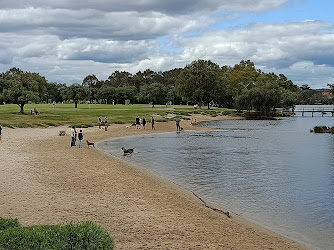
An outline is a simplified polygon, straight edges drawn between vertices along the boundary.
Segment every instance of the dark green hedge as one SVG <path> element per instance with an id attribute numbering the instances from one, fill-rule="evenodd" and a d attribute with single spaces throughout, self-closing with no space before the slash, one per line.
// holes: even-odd
<path id="1" fill-rule="evenodd" d="M 9 227 L 8 229 L 0 231 L 0 249 L 50 249 L 81 249 L 114 249 L 114 240 L 104 228 L 91 222 L 85 222 L 78 224 L 56 225 L 33 226 L 27 227 Z"/>

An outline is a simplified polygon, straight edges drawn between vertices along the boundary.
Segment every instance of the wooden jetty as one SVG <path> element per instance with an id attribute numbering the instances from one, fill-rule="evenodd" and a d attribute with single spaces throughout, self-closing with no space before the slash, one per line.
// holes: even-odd
<path id="1" fill-rule="evenodd" d="M 321 113 L 321 116 L 323 116 L 328 113 L 331 113 L 332 116 L 334 116 L 334 108 L 332 109 L 326 108 L 328 109 L 324 108 L 318 108 L 306 109 L 304 108 L 300 110 L 293 110 L 292 112 L 293 114 L 300 113 L 301 113 L 303 117 L 305 113 L 311 113 L 313 118 L 315 113 Z"/>

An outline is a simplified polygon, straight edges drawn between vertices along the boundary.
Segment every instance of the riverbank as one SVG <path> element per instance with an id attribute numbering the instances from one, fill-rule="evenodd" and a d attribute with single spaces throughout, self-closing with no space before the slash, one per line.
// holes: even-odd
<path id="1" fill-rule="evenodd" d="M 91 220 L 105 227 L 115 238 L 117 249 L 265 249 L 305 249 L 301 245 L 246 221 L 233 213 L 231 218 L 205 207 L 201 201 L 191 193 L 140 168 L 97 150 L 84 144 L 83 148 L 70 148 L 69 127 L 51 127 L 49 128 L 9 129 L 4 127 L 0 158 L 0 172 L 0 217 L 18 218 L 24 225 L 47 224 L 57 224 L 71 221 L 76 222 Z M 105 131 L 96 127 L 84 129 L 85 140 L 98 141 L 118 136 L 126 136 L 175 131 L 175 122 L 156 123 L 156 130 L 128 128 L 124 124 L 112 125 Z M 204 129 L 189 125 L 189 121 L 182 121 L 181 125 L 185 130 Z M 57 135 L 60 130 L 66 130 L 67 135 L 63 137 Z M 214 118 L 197 116 L 197 121 Z"/>

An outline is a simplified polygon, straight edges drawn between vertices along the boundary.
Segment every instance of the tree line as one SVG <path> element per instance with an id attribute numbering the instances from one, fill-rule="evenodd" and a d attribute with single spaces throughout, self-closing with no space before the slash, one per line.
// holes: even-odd
<path id="1" fill-rule="evenodd" d="M 73 84 L 69 86 L 63 83 L 48 82 L 45 78 L 37 73 L 25 72 L 17 68 L 13 68 L 0 74 L 0 103 L 14 103 L 20 106 L 20 112 L 24 113 L 24 105 L 30 102 L 40 103 L 63 102 L 73 102 L 76 108 L 79 102 L 87 101 L 91 103 L 122 104 L 126 102 L 135 103 L 151 103 L 153 107 L 157 104 L 187 104 L 211 107 L 213 105 L 221 107 L 234 108 L 240 110 L 256 111 L 264 115 L 270 115 L 276 107 L 289 108 L 297 104 L 306 104 L 304 101 L 331 102 L 331 100 L 320 97 L 306 86 L 299 87 L 282 74 L 265 73 L 255 67 L 253 62 L 244 60 L 233 66 L 221 66 L 209 60 L 196 60 L 182 68 L 177 68 L 162 72 L 156 72 L 149 69 L 132 74 L 125 71 L 115 71 L 105 80 L 98 79 L 94 74 L 86 76 L 81 83 Z"/>

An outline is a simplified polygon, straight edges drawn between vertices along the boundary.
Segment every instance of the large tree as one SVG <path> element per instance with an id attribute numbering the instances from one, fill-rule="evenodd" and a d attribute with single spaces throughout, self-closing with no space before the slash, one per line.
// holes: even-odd
<path id="1" fill-rule="evenodd" d="M 52 83 L 47 82 L 46 87 L 46 96 L 48 100 L 48 101 L 52 101 L 59 102 L 63 101 L 62 92 L 62 90 L 66 88 L 66 84 Z"/>
<path id="2" fill-rule="evenodd" d="M 3 74 L 2 75 L 2 81 L 4 84 L 5 88 L 3 89 L 2 96 L 3 101 L 16 104 L 20 107 L 20 113 L 24 114 L 24 107 L 29 101 L 34 102 L 39 102 L 43 100 L 45 96 L 46 87 L 46 83 L 47 83 L 45 78 L 36 73 L 24 72 L 17 68 L 13 68 Z"/>
<path id="3" fill-rule="evenodd" d="M 197 60 L 186 66 L 180 73 L 176 82 L 177 86 L 178 92 L 184 99 L 193 103 L 206 104 L 210 109 L 210 102 L 216 99 L 220 86 L 220 67 L 215 63 L 209 60 Z"/>
<path id="4" fill-rule="evenodd" d="M 63 90 L 63 95 L 64 99 L 71 100 L 74 102 L 76 109 L 78 106 L 78 102 L 83 100 L 87 100 L 89 98 L 90 94 L 90 92 L 88 88 L 80 85 L 78 84 L 74 84 L 70 86 Z"/>
<path id="5" fill-rule="evenodd" d="M 96 94 L 97 99 L 101 99 L 106 100 L 106 104 L 111 103 L 112 101 L 117 99 L 117 89 L 115 87 L 107 86 L 106 85 L 98 89 L 98 90 Z"/>

